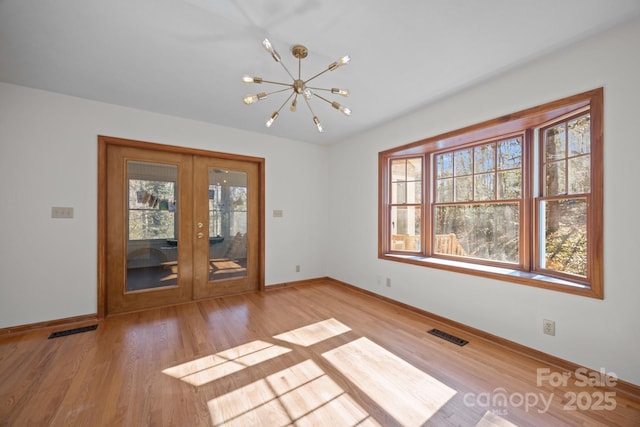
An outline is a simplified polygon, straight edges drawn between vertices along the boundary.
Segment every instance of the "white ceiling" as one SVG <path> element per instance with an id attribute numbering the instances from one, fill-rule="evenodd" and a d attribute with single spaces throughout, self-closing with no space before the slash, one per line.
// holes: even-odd
<path id="1" fill-rule="evenodd" d="M 186 0 L 0 0 L 0 81 L 252 131 L 320 144 L 337 142 L 415 110 L 431 102 L 639 15 L 640 0 Z M 310 102 L 326 132 L 317 133 L 310 113 L 302 101 L 294 114 L 286 106 L 270 130 L 263 123 L 285 101 L 287 94 L 276 94 L 248 107 L 241 102 L 246 94 L 278 89 L 271 85 L 245 85 L 240 78 L 246 74 L 289 83 L 290 77 L 261 47 L 262 39 L 268 37 L 291 72 L 297 75 L 297 61 L 289 51 L 294 44 L 304 44 L 310 53 L 302 62 L 302 80 L 314 75 L 345 54 L 352 56 L 351 64 L 314 79 L 314 86 L 349 88 L 351 97 L 328 97 L 350 107 L 353 113 L 347 118 L 317 98 Z"/>

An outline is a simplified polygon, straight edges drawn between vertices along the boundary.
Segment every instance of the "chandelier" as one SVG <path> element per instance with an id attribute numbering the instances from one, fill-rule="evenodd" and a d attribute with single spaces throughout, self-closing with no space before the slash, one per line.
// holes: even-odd
<path id="1" fill-rule="evenodd" d="M 347 55 L 329 65 L 326 69 L 311 77 L 305 80 L 301 79 L 301 61 L 308 56 L 308 51 L 306 47 L 301 45 L 293 45 L 292 50 L 293 56 L 298 59 L 298 77 L 294 77 L 282 61 L 280 56 L 272 46 L 268 39 L 264 39 L 262 45 L 275 61 L 280 64 L 292 80 L 292 82 L 288 83 L 265 80 L 260 77 L 243 76 L 243 82 L 259 84 L 266 83 L 276 85 L 285 86 L 285 88 L 266 93 L 263 92 L 256 94 L 247 95 L 243 100 L 245 104 L 250 105 L 265 98 L 270 95 L 283 92 L 291 91 L 288 97 L 282 104 L 270 117 L 265 124 L 266 127 L 270 127 L 278 117 L 280 112 L 289 102 L 293 97 L 290 107 L 290 111 L 295 112 L 297 107 L 298 95 L 305 101 L 312 115 L 313 121 L 319 132 L 323 132 L 323 129 L 317 116 L 314 112 L 309 101 L 313 96 L 326 102 L 339 111 L 348 116 L 351 114 L 351 110 L 337 102 L 328 99 L 318 94 L 318 91 L 324 91 L 339 95 L 346 97 L 349 95 L 349 91 L 345 89 L 333 88 L 323 88 L 308 86 L 310 82 L 328 71 L 332 71 L 349 63 L 351 58 Z"/>

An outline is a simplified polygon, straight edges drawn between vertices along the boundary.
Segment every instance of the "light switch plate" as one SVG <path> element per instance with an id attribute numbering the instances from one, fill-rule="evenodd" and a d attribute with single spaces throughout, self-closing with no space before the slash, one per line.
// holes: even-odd
<path id="1" fill-rule="evenodd" d="M 73 218 L 74 214 L 73 209 L 73 207 L 52 207 L 51 210 L 51 217 L 54 218 Z"/>

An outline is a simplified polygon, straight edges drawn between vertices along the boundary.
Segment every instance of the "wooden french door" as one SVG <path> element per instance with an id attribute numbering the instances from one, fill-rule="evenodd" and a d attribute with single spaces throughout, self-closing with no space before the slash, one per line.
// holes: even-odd
<path id="1" fill-rule="evenodd" d="M 101 188 L 99 222 L 99 300 L 99 313 L 112 314 L 186 302 L 195 299 L 233 294 L 262 289 L 264 278 L 262 245 L 263 232 L 262 159 L 191 150 L 105 137 L 99 137 Z"/>
<path id="2" fill-rule="evenodd" d="M 258 233 L 259 223 L 258 207 L 260 198 L 258 164 L 243 161 L 197 156 L 194 160 L 194 218 L 196 231 L 194 245 L 194 298 L 200 298 L 225 295 L 257 290 L 258 277 L 259 241 Z"/>

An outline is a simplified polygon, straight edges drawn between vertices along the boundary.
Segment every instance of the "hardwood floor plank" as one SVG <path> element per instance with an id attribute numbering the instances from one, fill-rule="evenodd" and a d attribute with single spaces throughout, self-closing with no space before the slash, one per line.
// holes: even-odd
<path id="1" fill-rule="evenodd" d="M 602 393 L 616 389 L 577 385 L 575 375 L 564 385 L 551 384 L 547 375 L 562 375 L 564 371 L 442 322 L 327 280 L 318 280 L 266 292 L 205 300 L 103 319 L 96 330 L 48 340 L 49 329 L 0 337 L 0 426 L 202 426 L 225 425 L 382 425 L 471 426 L 482 425 L 553 426 L 640 426 L 640 402 L 617 393 L 594 407 Z M 427 375 L 438 386 L 431 393 L 454 393 L 433 406 L 424 400 L 435 395 L 424 395 Z M 436 327 L 470 342 L 462 348 L 426 332 Z M 538 385 L 539 369 L 546 369 L 547 380 Z"/>

